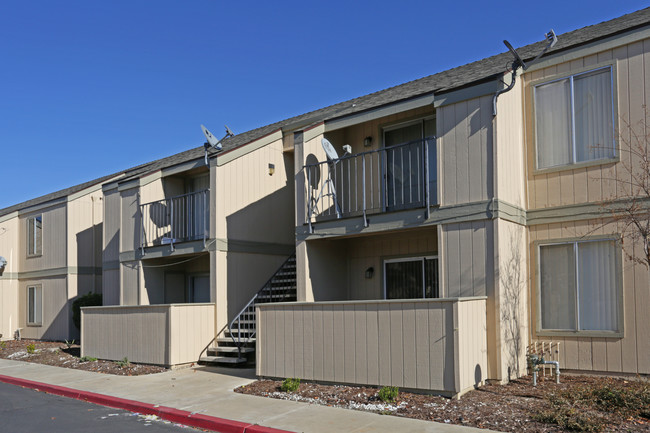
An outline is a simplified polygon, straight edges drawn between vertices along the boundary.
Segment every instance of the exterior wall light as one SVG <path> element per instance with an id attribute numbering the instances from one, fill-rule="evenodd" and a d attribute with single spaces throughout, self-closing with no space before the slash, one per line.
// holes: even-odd
<path id="1" fill-rule="evenodd" d="M 374 273 L 374 267 L 370 266 L 372 267 L 367 268 L 365 272 L 365 277 L 366 279 L 370 279 L 373 277 Z"/>
<path id="2" fill-rule="evenodd" d="M 272 176 L 274 174 L 275 170 L 275 165 L 270 163 L 268 165 L 269 175 Z"/>
<path id="3" fill-rule="evenodd" d="M 373 139 L 372 136 L 367 136 L 364 140 L 363 144 L 365 148 L 366 147 L 370 147 L 372 144 Z"/>
<path id="4" fill-rule="evenodd" d="M 4 257 L 0 256 L 0 275 L 1 277 L 3 273 L 7 264 L 7 260 Z"/>

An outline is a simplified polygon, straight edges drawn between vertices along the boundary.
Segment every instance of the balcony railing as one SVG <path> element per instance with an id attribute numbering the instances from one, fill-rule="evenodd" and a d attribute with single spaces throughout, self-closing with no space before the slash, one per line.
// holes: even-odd
<path id="1" fill-rule="evenodd" d="M 173 251 L 175 243 L 197 240 L 206 240 L 209 235 L 209 190 L 203 190 L 140 205 L 141 221 L 141 248 L 170 244 Z"/>
<path id="2" fill-rule="evenodd" d="M 307 217 L 305 222 L 309 224 L 321 219 L 340 218 L 362 215 L 366 224 L 368 214 L 387 212 L 420 207 L 425 208 L 437 203 L 436 137 L 427 138 L 376 150 L 350 155 L 346 155 L 336 160 L 329 160 L 305 165 L 303 169 L 307 183 L 306 193 Z"/>

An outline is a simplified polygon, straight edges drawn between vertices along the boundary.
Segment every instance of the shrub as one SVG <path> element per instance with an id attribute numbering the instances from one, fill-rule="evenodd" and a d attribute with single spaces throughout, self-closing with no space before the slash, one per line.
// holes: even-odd
<path id="1" fill-rule="evenodd" d="M 88 294 L 80 296 L 72 303 L 73 318 L 73 322 L 77 329 L 80 329 L 81 311 L 81 307 L 92 306 L 102 306 L 102 295 L 97 293 L 88 293 Z"/>
<path id="2" fill-rule="evenodd" d="M 26 351 L 30 354 L 34 354 L 36 350 L 36 347 L 34 343 L 32 343 L 26 346 Z"/>
<path id="3" fill-rule="evenodd" d="M 116 361 L 117 366 L 121 368 L 128 368 L 130 365 L 130 363 L 127 357 L 124 357 L 122 360 L 118 361 Z"/>
<path id="4" fill-rule="evenodd" d="M 74 346 L 75 340 L 73 339 L 70 341 L 69 341 L 66 339 L 65 338 L 65 343 L 67 347 L 67 349 L 70 349 L 73 344 Z"/>
<path id="5" fill-rule="evenodd" d="M 286 378 L 283 382 L 281 386 L 281 390 L 285 392 L 293 392 L 297 391 L 300 385 L 300 379 L 298 378 Z"/>
<path id="6" fill-rule="evenodd" d="M 399 388 L 392 386 L 385 386 L 380 389 L 378 395 L 380 400 L 386 403 L 391 403 L 395 402 L 398 397 L 399 393 Z"/>
<path id="7" fill-rule="evenodd" d="M 84 356 L 80 358 L 80 362 L 95 362 L 99 359 L 93 357 L 85 356 Z"/>
<path id="8" fill-rule="evenodd" d="M 5 349 L 6 347 L 6 342 L 4 341 L 0 341 L 0 350 Z"/>

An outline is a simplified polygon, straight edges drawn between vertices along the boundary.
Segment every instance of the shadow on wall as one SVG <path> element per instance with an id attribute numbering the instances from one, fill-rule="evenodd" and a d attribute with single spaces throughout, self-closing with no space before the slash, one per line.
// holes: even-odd
<path id="1" fill-rule="evenodd" d="M 526 282 L 522 269 L 522 258 L 520 249 L 521 243 L 521 232 L 517 231 L 510 241 L 509 256 L 503 263 L 502 271 L 498 277 L 500 282 L 502 295 L 500 297 L 500 315 L 503 343 L 505 347 L 504 354 L 506 358 L 507 372 L 509 381 L 522 375 L 523 345 L 525 318 L 523 308 L 525 308 L 523 296 L 526 290 Z"/>
<path id="2" fill-rule="evenodd" d="M 287 258 L 295 251 L 295 229 L 293 173 L 289 173 L 292 166 L 285 162 L 289 182 L 274 192 L 226 217 L 228 247 L 227 258 L 228 316 L 229 320 L 242 309 L 273 275 Z"/>

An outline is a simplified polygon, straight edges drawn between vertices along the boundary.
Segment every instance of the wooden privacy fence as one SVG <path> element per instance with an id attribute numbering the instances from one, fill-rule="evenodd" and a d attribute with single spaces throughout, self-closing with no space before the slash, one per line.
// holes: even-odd
<path id="1" fill-rule="evenodd" d="M 307 380 L 365 385 L 390 386 L 433 392 L 455 397 L 485 381 L 487 373 L 486 297 L 442 299 L 354 301 L 303 303 L 282 303 L 261 305 L 257 307 L 258 332 L 256 360 L 257 375 L 264 377 L 296 377 Z"/>
<path id="2" fill-rule="evenodd" d="M 100 359 L 117 360 L 127 357 L 129 361 L 168 366 L 196 362 L 201 351 L 214 335 L 215 319 L 215 304 L 164 304 L 163 305 L 83 307 L 81 318 L 81 355 Z"/>

